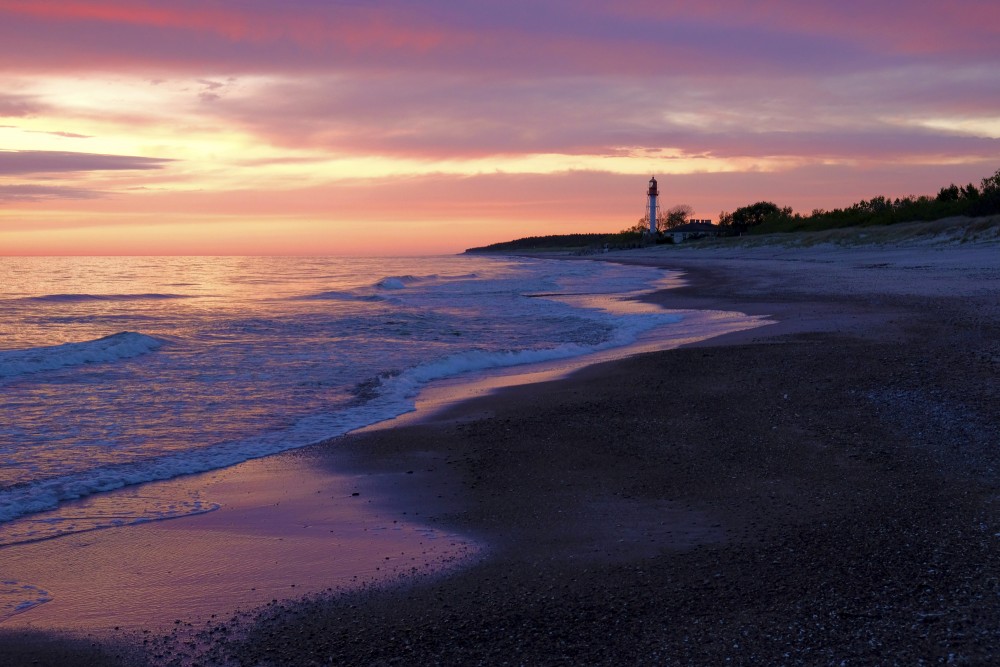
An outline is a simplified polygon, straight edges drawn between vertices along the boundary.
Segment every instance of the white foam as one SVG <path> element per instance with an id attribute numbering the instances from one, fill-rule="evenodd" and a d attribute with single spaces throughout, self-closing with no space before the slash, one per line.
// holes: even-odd
<path id="1" fill-rule="evenodd" d="M 2 580 L 0 584 L 0 621 L 45 603 L 52 599 L 48 592 L 36 586 L 11 580 Z"/>
<path id="2" fill-rule="evenodd" d="M 377 287 L 384 289 L 395 290 L 405 289 L 407 280 L 404 279 L 408 277 L 387 277 L 377 283 Z"/>
<path id="3" fill-rule="evenodd" d="M 201 500 L 197 492 L 185 491 L 187 497 L 178 497 L 175 489 L 150 490 L 140 486 L 130 491 L 111 495 L 98 495 L 77 503 L 61 506 L 54 510 L 28 516 L 0 524 L 0 547 L 43 540 L 68 534 L 86 532 L 99 529 L 144 523 L 205 513 L 220 509 L 218 504 Z"/>
<path id="4" fill-rule="evenodd" d="M 162 341 L 147 335 L 131 332 L 122 332 L 90 341 L 27 349 L 0 351 L 0 379 L 10 378 L 26 374 L 94 363 L 104 363 L 127 359 L 151 352 L 162 346 Z"/>
<path id="5" fill-rule="evenodd" d="M 400 375 L 396 382 L 405 387 L 404 396 L 408 398 L 416 395 L 422 385 L 432 381 L 465 373 L 576 357 L 611 348 L 625 346 L 635 341 L 639 334 L 650 329 L 681 321 L 682 315 L 664 313 L 631 319 L 629 326 L 618 327 L 613 336 L 603 343 L 589 346 L 574 344 L 569 344 L 551 348 L 503 351 L 472 351 L 450 356 L 442 360 L 419 366 Z"/>

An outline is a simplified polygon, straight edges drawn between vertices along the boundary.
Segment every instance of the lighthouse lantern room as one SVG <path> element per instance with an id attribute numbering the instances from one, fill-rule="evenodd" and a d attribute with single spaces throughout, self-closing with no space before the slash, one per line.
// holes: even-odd
<path id="1" fill-rule="evenodd" d="M 657 182 L 654 175 L 649 181 L 648 192 L 648 205 L 649 231 L 651 235 L 655 236 L 657 231 L 657 205 L 658 191 Z"/>

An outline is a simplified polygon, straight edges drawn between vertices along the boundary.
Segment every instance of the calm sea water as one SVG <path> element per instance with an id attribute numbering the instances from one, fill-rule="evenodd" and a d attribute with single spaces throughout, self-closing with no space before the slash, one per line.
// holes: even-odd
<path id="1" fill-rule="evenodd" d="M 194 513 L 214 508 L 200 498 L 117 497 L 112 505 L 83 513 L 58 511 L 65 502 L 129 485 L 214 469 L 311 443 L 407 412 L 419 388 L 428 381 L 471 371 L 579 355 L 632 342 L 642 332 L 680 322 L 682 316 L 649 308 L 635 313 L 613 308 L 614 298 L 649 290 L 666 275 L 661 270 L 612 264 L 461 256 L 408 259 L 223 258 L 0 258 L 0 546 L 78 531 Z"/>

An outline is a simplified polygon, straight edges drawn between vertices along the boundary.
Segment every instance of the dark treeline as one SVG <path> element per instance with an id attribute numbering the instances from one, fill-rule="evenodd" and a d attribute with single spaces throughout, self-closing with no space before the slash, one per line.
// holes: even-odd
<path id="1" fill-rule="evenodd" d="M 588 247 L 604 243 L 609 236 L 608 234 L 591 233 L 587 234 L 575 234 L 528 237 L 510 241 L 496 243 L 481 247 L 466 249 L 466 253 L 518 251 L 542 249 L 561 249 L 575 247 Z"/>
<path id="2" fill-rule="evenodd" d="M 887 225 L 899 222 L 931 221 L 956 216 L 968 216 L 973 217 L 1000 214 L 1000 169 L 995 174 L 982 180 L 978 187 L 972 183 L 962 186 L 952 184 L 941 189 L 936 196 L 910 196 L 892 199 L 882 196 L 860 201 L 848 207 L 829 210 L 817 209 L 805 216 L 765 201 L 739 208 L 731 213 L 723 212 L 718 219 L 724 234 L 736 235 L 750 231 L 760 233 L 810 231 L 852 226 Z"/>

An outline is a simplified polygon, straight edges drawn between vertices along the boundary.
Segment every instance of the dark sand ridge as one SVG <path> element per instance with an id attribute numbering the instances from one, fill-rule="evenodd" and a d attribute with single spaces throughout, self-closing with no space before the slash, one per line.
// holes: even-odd
<path id="1" fill-rule="evenodd" d="M 258 619 L 213 628 L 213 639 L 248 629 L 249 642 L 215 639 L 203 665 L 234 655 L 237 664 L 718 664 L 724 662 L 776 664 L 915 664 L 921 660 L 984 664 L 996 658 L 1000 637 L 997 499 L 997 375 L 1000 365 L 996 267 L 962 274 L 971 282 L 993 288 L 963 299 L 882 289 L 878 278 L 895 267 L 850 266 L 852 279 L 872 280 L 869 290 L 841 290 L 817 270 L 810 285 L 788 283 L 787 265 L 760 262 L 748 280 L 739 274 L 741 260 L 689 255 L 666 258 L 671 265 L 687 265 L 692 286 L 655 297 L 682 308 L 700 303 L 783 316 L 783 324 L 697 347 L 646 355 L 586 369 L 566 380 L 512 389 L 456 407 L 427 423 L 355 435 L 300 453 L 334 469 L 369 475 L 370 490 L 401 515 L 405 498 L 447 529 L 477 535 L 492 547 L 489 557 L 462 572 L 409 585 L 269 608 Z M 154 651 L 186 652 L 182 634 L 156 643 Z M 921 275 L 955 279 L 930 266 Z"/>

